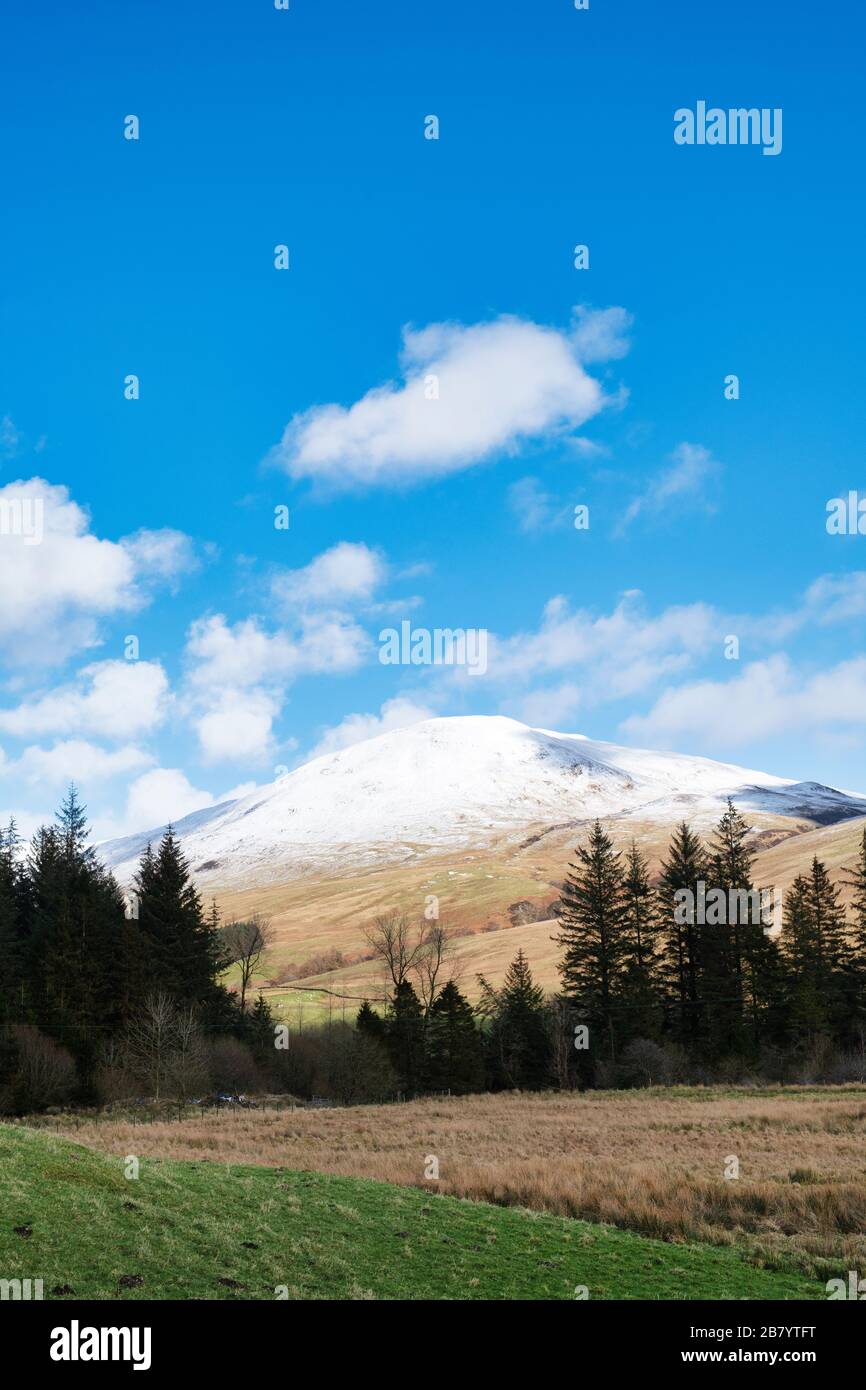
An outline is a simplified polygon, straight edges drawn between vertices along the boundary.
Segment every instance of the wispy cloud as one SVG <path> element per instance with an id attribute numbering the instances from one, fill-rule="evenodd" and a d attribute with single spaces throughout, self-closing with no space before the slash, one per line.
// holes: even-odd
<path id="1" fill-rule="evenodd" d="M 527 476 L 511 484 L 507 492 L 507 504 L 522 532 L 530 534 L 553 530 L 566 525 L 569 519 L 568 509 L 544 489 L 537 477 Z"/>
<path id="2" fill-rule="evenodd" d="M 6 414 L 0 418 L 0 457 L 8 459 L 14 457 L 17 452 L 21 436 L 10 415 Z"/>
<path id="3" fill-rule="evenodd" d="M 707 449 L 702 446 L 683 442 L 676 447 L 670 456 L 671 464 L 651 480 L 643 493 L 632 499 L 614 533 L 621 536 L 641 514 L 658 515 L 672 505 L 696 500 L 708 510 L 712 510 L 712 505 L 705 493 L 706 486 L 720 472 L 720 467 Z"/>
<path id="4" fill-rule="evenodd" d="M 751 663 L 730 680 L 699 680 L 665 691 L 646 715 L 629 717 L 622 726 L 627 736 L 662 745 L 685 740 L 709 749 L 724 744 L 746 744 L 782 734 L 819 732 L 855 728 L 862 733 L 866 726 L 866 658 L 861 656 L 815 672 L 799 672 L 786 655 L 778 653 L 762 661 Z"/>

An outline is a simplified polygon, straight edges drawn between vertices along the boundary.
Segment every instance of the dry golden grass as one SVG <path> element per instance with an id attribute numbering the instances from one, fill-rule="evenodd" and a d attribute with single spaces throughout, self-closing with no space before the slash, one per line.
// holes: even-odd
<path id="1" fill-rule="evenodd" d="M 137 1124 L 115 1119 L 52 1121 L 55 1127 L 105 1152 L 303 1169 L 426 1187 L 455 1195 L 601 1221 L 662 1238 L 745 1245 L 755 1259 L 773 1266 L 802 1269 L 825 1277 L 866 1264 L 866 1087 L 774 1091 L 697 1089 L 686 1090 L 486 1095 L 337 1110 L 267 1109 L 234 1113 L 206 1112 L 193 1119 Z M 431 1155 L 439 1161 L 439 1181 L 431 1182 L 424 1171 Z M 732 1155 L 739 1161 L 739 1179 L 724 1178 Z"/>

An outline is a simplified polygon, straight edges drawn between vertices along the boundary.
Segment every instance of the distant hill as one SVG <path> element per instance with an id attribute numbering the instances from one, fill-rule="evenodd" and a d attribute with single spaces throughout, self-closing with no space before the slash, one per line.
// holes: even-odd
<path id="1" fill-rule="evenodd" d="M 434 856 L 509 846 L 513 852 L 565 831 L 570 835 L 596 816 L 631 826 L 669 826 L 686 817 L 702 828 L 718 819 L 727 795 L 757 823 L 770 828 L 808 829 L 866 815 L 866 797 L 811 782 L 796 781 L 698 757 L 625 748 L 580 736 L 535 729 L 505 717 L 473 716 L 429 719 L 320 757 L 243 798 L 194 813 L 175 825 L 200 887 L 257 888 L 313 874 L 349 875 L 376 867 L 410 865 Z M 123 880 L 129 877 L 147 841 L 158 839 L 164 826 L 100 845 L 100 853 Z"/>

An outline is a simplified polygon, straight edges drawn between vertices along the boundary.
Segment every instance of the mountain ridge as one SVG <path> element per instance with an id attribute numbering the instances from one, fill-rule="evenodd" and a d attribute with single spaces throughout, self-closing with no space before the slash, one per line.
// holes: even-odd
<path id="1" fill-rule="evenodd" d="M 303 877 L 308 873 L 357 871 L 450 851 L 481 848 L 504 841 L 516 843 L 538 829 L 545 833 L 596 819 L 664 824 L 690 818 L 700 829 L 716 821 L 728 796 L 754 819 L 805 821 L 819 827 L 866 815 L 866 797 L 811 781 L 799 781 L 697 756 L 630 748 L 574 734 L 534 728 L 503 716 L 470 715 L 433 718 L 321 755 L 246 796 L 194 812 L 174 824 L 198 883 L 239 887 Z M 100 844 L 99 853 L 122 881 L 128 881 L 146 844 L 161 837 L 164 825 Z"/>

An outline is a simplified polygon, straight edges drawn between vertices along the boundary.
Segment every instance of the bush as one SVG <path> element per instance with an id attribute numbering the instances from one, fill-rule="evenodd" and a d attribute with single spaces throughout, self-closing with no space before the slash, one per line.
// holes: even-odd
<path id="1" fill-rule="evenodd" d="M 217 1090 L 235 1094 L 251 1092 L 261 1089 L 261 1076 L 248 1045 L 229 1037 L 216 1040 L 211 1046 L 209 1058 L 209 1066 L 211 1085 Z"/>
<path id="2" fill-rule="evenodd" d="M 620 1064 L 622 1083 L 627 1086 L 647 1087 L 670 1084 L 673 1070 L 670 1059 L 665 1049 L 657 1043 L 648 1039 L 635 1039 L 624 1049 Z"/>
<path id="3" fill-rule="evenodd" d="M 7 1080 L 0 1094 L 0 1110 L 5 1113 L 24 1114 L 67 1103 L 73 1096 L 77 1082 L 76 1069 L 72 1057 L 65 1049 L 30 1025 L 16 1025 L 9 1030 L 8 1039 L 11 1045 L 8 1062 Z"/>
<path id="4" fill-rule="evenodd" d="M 293 1095 L 308 1098 L 317 1095 L 346 1104 L 368 1103 L 393 1099 L 397 1090 L 397 1080 L 385 1046 L 376 1039 L 347 1024 L 340 1023 L 311 1029 L 291 1038 L 289 1050 L 278 1053 L 275 1070 L 281 1086 Z"/>

